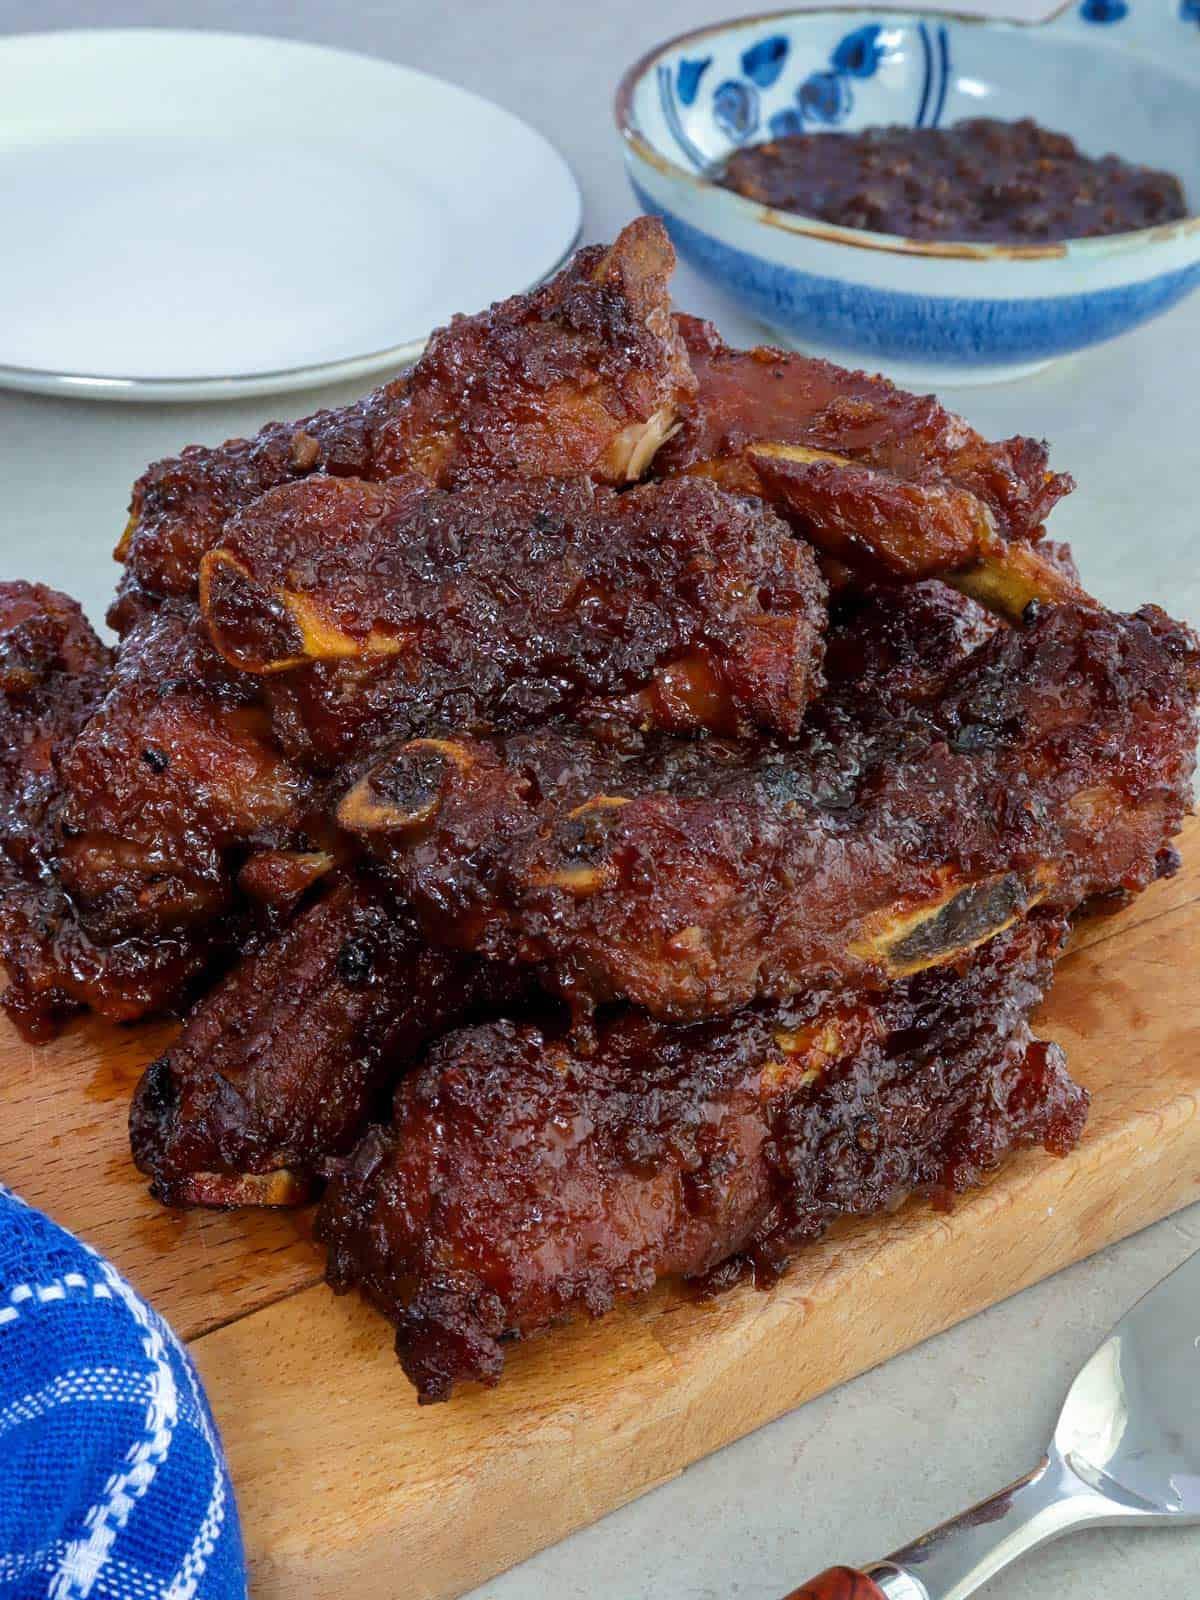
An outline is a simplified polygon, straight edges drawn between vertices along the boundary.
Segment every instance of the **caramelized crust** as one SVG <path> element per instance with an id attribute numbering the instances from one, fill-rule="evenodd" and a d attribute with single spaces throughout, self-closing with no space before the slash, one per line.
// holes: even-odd
<path id="1" fill-rule="evenodd" d="M 917 702 L 940 695 L 951 676 L 970 655 L 1002 630 L 1003 624 L 983 606 L 939 579 L 928 579 L 902 588 L 869 583 L 843 593 L 833 607 L 827 638 L 827 675 L 836 695 L 854 692 L 881 701 Z"/>
<path id="2" fill-rule="evenodd" d="M 1128 618 L 1065 606 L 1047 609 L 1022 629 L 1000 630 L 960 664 L 933 693 L 906 698 L 894 680 L 882 695 L 869 677 L 833 689 L 813 709 L 798 742 L 791 748 L 652 740 L 630 754 L 557 729 L 497 740 L 416 741 L 385 758 L 343 799 L 338 818 L 361 835 L 412 903 L 430 938 L 537 963 L 578 1009 L 623 996 L 661 1017 L 688 1018 L 728 1011 L 757 997 L 788 998 L 808 985 L 833 982 L 876 985 L 955 956 L 1041 902 L 1069 911 L 1090 895 L 1141 889 L 1157 875 L 1162 849 L 1188 809 L 1196 738 L 1197 641 L 1151 607 Z"/>
<path id="3" fill-rule="evenodd" d="M 64 757 L 101 696 L 111 663 L 111 652 L 100 643 L 75 601 L 40 584 L 0 582 L 0 959 L 10 979 L 0 1003 L 26 1038 L 42 1038 L 53 1032 L 58 1020 L 76 1007 L 73 997 L 54 982 L 46 960 L 55 935 L 49 922 L 57 897 L 52 880 L 55 863 L 54 826 L 61 794 L 60 772 Z"/>
<path id="4" fill-rule="evenodd" d="M 518 991 L 518 978 L 465 956 L 426 948 L 408 919 L 378 884 L 352 880 L 339 882 L 274 938 L 261 942 L 197 1005 L 171 1049 L 147 1068 L 132 1104 L 130 1126 L 134 1161 L 152 1180 L 153 1192 L 167 1204 L 291 1204 L 305 1199 L 322 1160 L 348 1151 L 387 1091 L 424 1043 L 469 1015 L 485 1013 Z"/>
<path id="5" fill-rule="evenodd" d="M 19 582 L 0 583 L 0 888 L 23 878 L 37 878 L 50 866 L 50 830 L 59 796 L 59 771 L 64 755 L 99 701 L 111 666 L 111 652 L 101 644 L 75 601 L 44 586 Z"/>
<path id="6" fill-rule="evenodd" d="M 223 930 L 214 930 L 204 949 L 183 938 L 127 939 L 107 949 L 95 943 L 82 927 L 60 879 L 59 830 L 65 775 L 77 735 L 101 702 L 110 678 L 111 652 L 96 639 L 75 602 L 40 585 L 0 584 L 0 958 L 10 979 L 0 1003 L 24 1037 L 34 1041 L 51 1037 L 71 1013 L 88 1007 L 109 1020 L 124 1021 L 171 1005 L 222 945 Z"/>
<path id="7" fill-rule="evenodd" d="M 67 1019 L 84 1009 L 111 1023 L 129 1023 L 154 1014 L 178 1012 L 205 973 L 226 956 L 237 930 L 221 921 L 199 935 L 190 930 L 147 938 L 132 936 L 108 945 L 98 944 L 82 927 L 72 903 L 55 877 L 37 885 L 24 885 L 6 894 L 0 905 L 0 954 L 11 980 L 0 1002 L 24 1038 L 37 1043 L 54 1037 Z"/>
<path id="8" fill-rule="evenodd" d="M 297 423 L 271 423 L 252 439 L 190 449 L 150 467 L 134 486 L 129 521 L 116 553 L 126 569 L 109 621 L 123 632 L 149 601 L 194 594 L 201 557 L 218 543 L 227 519 L 270 489 L 314 472 L 376 480 L 410 472 L 445 487 L 470 481 L 588 474 L 599 481 L 620 482 L 639 477 L 673 423 L 678 405 L 696 391 L 687 356 L 670 315 L 668 281 L 675 262 L 672 248 L 658 219 L 639 218 L 624 230 L 612 247 L 582 249 L 552 282 L 436 332 L 413 371 L 345 409 L 323 412 Z"/>
<path id="9" fill-rule="evenodd" d="M 1034 540 L 1053 505 L 1074 486 L 1068 475 L 1049 472 L 1045 445 L 1022 437 L 990 443 L 931 397 L 909 395 L 879 376 L 848 372 L 829 363 L 766 347 L 743 352 L 725 347 L 712 325 L 682 315 L 677 318 L 699 385 L 698 397 L 682 414 L 679 431 L 654 461 L 658 474 L 700 473 L 740 492 L 766 495 L 804 535 L 829 555 L 875 575 L 914 578 L 963 567 L 1010 540 Z"/>
<path id="10" fill-rule="evenodd" d="M 167 606 L 137 623 L 124 640 L 105 697 L 63 762 L 61 881 L 78 906 L 85 929 L 101 943 L 180 931 L 218 916 L 231 905 L 234 875 L 244 855 L 254 850 L 305 844 L 300 822 L 311 799 L 312 781 L 278 754 L 255 680 L 229 670 L 212 648 L 193 607 Z"/>
<path id="11" fill-rule="evenodd" d="M 422 1402 L 444 1400 L 461 1380 L 498 1381 L 506 1345 L 581 1310 L 597 1316 L 664 1277 L 706 1278 L 712 1287 L 727 1285 L 748 1264 L 768 1280 L 784 1267 L 790 1252 L 841 1217 L 888 1211 L 911 1191 L 957 1192 L 978 1183 L 1011 1148 L 1038 1143 L 1060 1155 L 1072 1148 L 1083 1123 L 1088 1097 L 1067 1077 L 1058 1048 L 1032 1039 L 1025 1020 L 1041 997 L 1063 929 L 1054 921 L 1033 921 L 1000 938 L 969 963 L 900 984 L 873 1004 L 840 1004 L 817 992 L 787 1009 L 758 1010 L 681 1029 L 626 1012 L 606 1025 L 589 1055 L 534 1028 L 501 1022 L 449 1036 L 398 1090 L 392 1126 L 373 1128 L 331 1182 L 316 1230 L 329 1249 L 328 1278 L 337 1291 L 359 1285 L 397 1326 L 396 1351 Z"/>
<path id="12" fill-rule="evenodd" d="M 270 422 L 253 439 L 233 439 L 215 447 L 190 446 L 178 456 L 152 464 L 133 486 L 128 523 L 114 554 L 125 568 L 108 620 L 118 631 L 127 631 L 147 603 L 170 597 L 181 598 L 194 594 L 200 558 L 218 542 L 227 519 L 272 487 L 318 471 L 334 476 L 373 476 L 375 440 L 381 422 L 402 404 L 409 377 L 402 376 L 348 407 L 321 412 L 295 423 Z"/>
<path id="13" fill-rule="evenodd" d="M 612 246 L 583 248 L 555 278 L 529 294 L 513 297 L 474 317 L 458 317 L 435 335 L 413 372 L 406 399 L 382 428 L 378 442 L 379 470 L 383 476 L 411 470 L 442 486 L 583 474 L 611 484 L 638 479 L 673 426 L 678 408 L 697 391 L 687 354 L 671 314 L 669 284 L 675 254 L 660 219 L 641 216 L 625 227 Z"/>
<path id="14" fill-rule="evenodd" d="M 413 371 L 352 406 L 153 465 L 135 487 L 113 620 L 124 638 L 115 661 L 66 599 L 31 585 L 0 585 L 0 956 L 11 976 L 3 1004 L 28 1037 L 42 1037 L 78 1005 L 120 1020 L 175 1006 L 210 982 L 172 1047 L 147 1070 L 130 1117 L 134 1157 L 166 1203 L 295 1204 L 333 1175 L 319 1221 L 335 1288 L 360 1284 L 398 1325 L 398 1349 L 424 1400 L 499 1374 L 503 1343 L 677 1275 L 718 1287 L 749 1269 L 765 1279 L 833 1220 L 972 1184 L 1019 1143 L 1069 1149 L 1086 1101 L 1027 1027 L 1071 912 L 1089 896 L 1131 894 L 1177 861 L 1168 843 L 1191 799 L 1200 644 L 1155 609 L 1113 617 L 1083 592 L 1069 554 L 1041 539 L 1043 517 L 1071 485 L 1031 439 L 988 442 L 930 398 L 780 351 L 730 352 L 709 325 L 670 313 L 671 246 L 659 221 L 639 218 L 608 248 L 584 249 L 552 282 L 438 331 Z"/>
<path id="15" fill-rule="evenodd" d="M 768 509 L 697 481 L 646 485 L 620 495 L 582 480 L 479 486 L 448 495 L 409 477 L 378 485 L 320 477 L 273 491 L 233 519 L 202 565 L 201 604 L 211 638 L 231 666 L 265 676 L 288 749 L 321 765 L 347 759 L 368 741 L 453 727 L 524 727 L 564 713 L 584 719 L 607 715 L 684 734 L 706 729 L 734 735 L 762 727 L 793 734 L 820 682 L 825 590 L 812 555 Z"/>

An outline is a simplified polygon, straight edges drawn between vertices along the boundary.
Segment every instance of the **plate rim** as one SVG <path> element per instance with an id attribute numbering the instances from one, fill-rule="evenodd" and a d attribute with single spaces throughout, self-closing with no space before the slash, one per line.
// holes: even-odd
<path id="1" fill-rule="evenodd" d="M 231 375 L 206 373 L 166 377 L 39 368 L 0 362 L 0 389 L 97 401 L 142 402 L 234 399 L 331 385 L 392 367 L 402 370 L 419 358 L 436 328 L 425 334 L 399 343 L 326 361 Z M 204 38 L 296 49 L 324 56 L 341 57 L 416 76 L 496 111 L 533 136 L 559 161 L 569 181 L 574 201 L 573 227 L 561 252 L 534 279 L 507 292 L 518 295 L 528 293 L 561 269 L 578 247 L 583 231 L 583 197 L 578 177 L 568 159 L 541 130 L 496 101 L 426 70 L 362 51 L 269 34 L 222 28 L 127 27 L 30 29 L 0 37 L 0 56 L 7 46 L 31 41 L 92 40 L 135 36 L 177 41 Z"/>

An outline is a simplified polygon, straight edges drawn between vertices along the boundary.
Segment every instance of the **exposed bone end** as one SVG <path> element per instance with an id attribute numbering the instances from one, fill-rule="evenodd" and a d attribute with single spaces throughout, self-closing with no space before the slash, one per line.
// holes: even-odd
<path id="1" fill-rule="evenodd" d="M 475 757 L 469 748 L 454 740 L 425 738 L 409 741 L 368 771 L 343 797 L 335 813 L 340 827 L 355 833 L 392 833 L 410 836 L 431 824 L 441 806 L 449 767 L 463 774 L 474 764 Z"/>
<path id="2" fill-rule="evenodd" d="M 135 511 L 129 517 L 113 553 L 114 559 L 122 564 L 126 562 L 139 522 L 139 516 Z"/>
<path id="3" fill-rule="evenodd" d="M 168 1181 L 156 1180 L 151 1189 L 156 1198 L 166 1205 L 229 1208 L 243 1206 L 274 1207 L 292 1207 L 302 1204 L 311 1197 L 313 1186 L 311 1176 L 286 1168 L 259 1174 L 197 1173 L 173 1177 Z"/>
<path id="4" fill-rule="evenodd" d="M 568 812 L 567 817 L 571 820 L 577 820 L 589 817 L 590 814 L 619 809 L 631 803 L 630 797 L 600 794 L 590 798 Z"/>
<path id="5" fill-rule="evenodd" d="M 296 431 L 291 440 L 289 458 L 292 468 L 301 472 L 308 472 L 315 468 L 320 459 L 320 444 L 314 437 L 301 429 Z"/>
<path id="6" fill-rule="evenodd" d="M 241 670 L 261 674 L 276 674 L 314 661 L 395 655 L 407 648 L 407 637 L 373 629 L 363 637 L 352 636 L 332 622 L 313 596 L 282 587 L 273 591 L 260 584 L 246 564 L 226 548 L 207 552 L 200 563 L 200 604 L 211 639 L 222 657 Z"/>
<path id="7" fill-rule="evenodd" d="M 617 433 L 609 443 L 600 461 L 600 469 L 607 481 L 636 481 L 644 475 L 661 445 L 677 431 L 675 406 L 671 404 L 659 408 L 644 422 L 631 423 Z"/>
<path id="8" fill-rule="evenodd" d="M 364 656 L 393 656 L 406 649 L 407 641 L 403 635 L 385 633 L 373 627 L 364 637 L 354 637 L 332 623 L 310 595 L 282 589 L 278 600 L 288 611 L 300 632 L 302 642 L 301 661 L 346 659 Z M 272 663 L 266 670 L 278 671 L 290 663 Z"/>
<path id="9" fill-rule="evenodd" d="M 577 898 L 586 898 L 615 882 L 616 870 L 611 864 L 606 863 L 598 866 L 580 865 L 563 867 L 544 873 L 533 875 L 530 880 L 537 888 L 563 889 Z"/>
<path id="10" fill-rule="evenodd" d="M 859 960 L 882 968 L 890 979 L 899 979 L 958 958 L 1007 929 L 1047 896 L 1056 876 L 1053 864 L 1045 863 L 1028 875 L 1011 871 L 964 883 L 947 869 L 944 873 L 945 888 L 917 907 L 886 907 L 864 920 L 859 937 L 848 945 L 849 953 Z"/>
<path id="11" fill-rule="evenodd" d="M 1062 568 L 1045 559 L 1034 546 L 1017 543 L 1000 545 L 971 566 L 946 576 L 946 581 L 993 612 L 1012 620 L 1019 620 L 1031 603 L 1072 604 L 1098 608 L 1098 603 Z"/>
<path id="12" fill-rule="evenodd" d="M 807 536 L 825 553 L 883 572 L 893 578 L 913 581 L 963 566 L 1001 543 L 992 510 L 972 492 L 952 482 L 924 483 L 902 478 L 845 455 L 800 445 L 761 439 L 746 446 L 745 458 L 762 480 L 762 491 L 800 521 Z"/>
<path id="13" fill-rule="evenodd" d="M 822 462 L 845 466 L 861 465 L 851 458 L 841 454 L 805 446 L 780 442 L 762 440 L 753 442 L 745 448 L 747 456 L 754 462 L 769 466 L 774 463 L 788 463 L 804 465 Z"/>
<path id="14" fill-rule="evenodd" d="M 199 567 L 199 604 L 212 644 L 226 661 L 241 670 L 264 674 L 304 663 L 303 636 L 287 608 L 258 584 L 248 567 L 229 550 L 218 548 L 205 553 Z"/>
<path id="15" fill-rule="evenodd" d="M 643 353 L 628 369 L 604 403 L 610 411 L 610 426 L 631 416 L 635 419 L 610 437 L 592 471 L 611 482 L 634 481 L 645 473 L 659 447 L 674 429 L 679 403 L 694 396 L 698 387 L 687 350 L 670 311 L 669 282 L 675 263 L 675 251 L 660 219 L 643 215 L 626 226 L 592 269 L 591 284 L 624 303 L 619 319 L 610 322 L 611 332 L 624 342 L 623 326 L 630 320 L 641 324 Z"/>

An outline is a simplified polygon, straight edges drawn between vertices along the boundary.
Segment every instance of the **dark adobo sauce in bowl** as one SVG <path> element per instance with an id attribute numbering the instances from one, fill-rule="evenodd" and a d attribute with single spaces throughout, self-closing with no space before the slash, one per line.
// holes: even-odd
<path id="1" fill-rule="evenodd" d="M 851 366 L 883 371 L 912 387 L 1011 380 L 1146 323 L 1200 287 L 1200 34 L 1180 3 L 1119 5 L 1064 0 L 1052 19 L 1030 26 L 929 12 L 804 9 L 738 18 L 666 40 L 629 68 L 617 91 L 615 111 L 630 180 L 641 209 L 662 216 L 681 256 L 779 341 Z"/>
<path id="2" fill-rule="evenodd" d="M 977 117 L 946 128 L 873 127 L 854 132 L 799 133 L 737 149 L 719 174 L 721 185 L 772 208 L 818 218 L 840 226 L 919 239 L 1027 243 L 1114 235 L 1183 219 L 1189 210 L 1181 183 L 1173 174 L 1127 163 L 1115 155 L 1086 156 L 1068 136 L 1044 128 L 1028 117 L 1012 122 Z"/>

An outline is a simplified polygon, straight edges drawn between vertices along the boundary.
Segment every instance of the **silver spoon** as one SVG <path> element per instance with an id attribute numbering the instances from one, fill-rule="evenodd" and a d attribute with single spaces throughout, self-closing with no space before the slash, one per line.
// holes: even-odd
<path id="1" fill-rule="evenodd" d="M 1152 1289 L 1121 1320 L 1075 1378 L 1046 1455 L 1027 1476 L 864 1571 L 834 1567 L 791 1593 L 786 1600 L 963 1600 L 1007 1566 L 1034 1549 L 1078 1528 L 1102 1526 L 1180 1526 L 1200 1522 L 1200 1251 Z"/>

